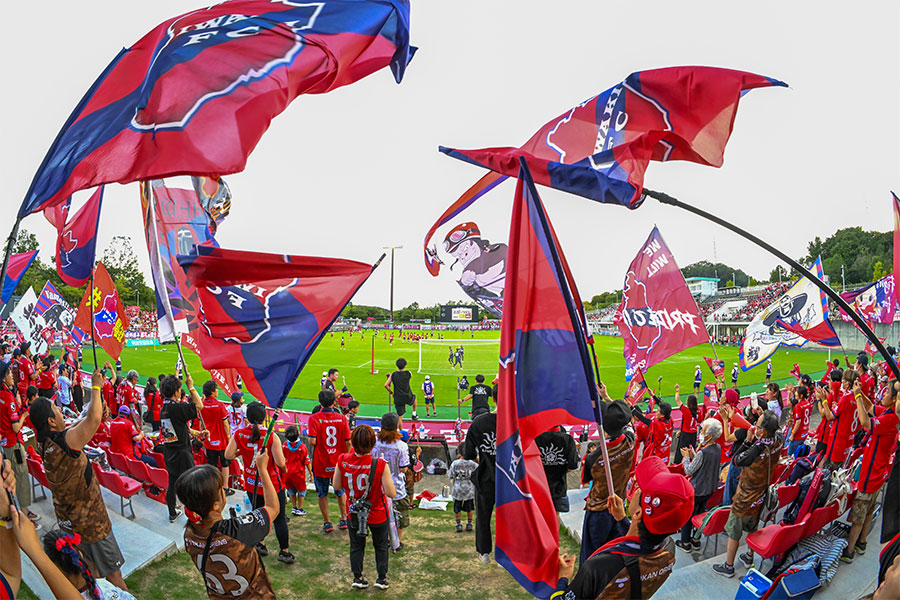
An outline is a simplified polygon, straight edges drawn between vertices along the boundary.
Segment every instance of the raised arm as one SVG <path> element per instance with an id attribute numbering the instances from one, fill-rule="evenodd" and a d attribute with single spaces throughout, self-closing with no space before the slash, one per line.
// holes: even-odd
<path id="1" fill-rule="evenodd" d="M 385 389 L 386 389 L 390 392 L 392 392 L 391 388 L 392 380 L 392 375 L 388 375 L 386 382 L 384 385 Z"/>
<path id="2" fill-rule="evenodd" d="M 674 389 L 675 393 L 674 397 L 676 405 L 680 407 L 682 404 L 680 397 L 680 388 L 678 384 L 675 384 Z"/>
<path id="3" fill-rule="evenodd" d="M 867 397 L 862 393 L 859 379 L 853 383 L 853 391 L 856 402 L 857 413 L 860 424 L 864 430 L 869 430 L 871 427 L 871 418 L 869 412 L 872 406 Z"/>
<path id="4" fill-rule="evenodd" d="M 74 450 L 80 450 L 92 439 L 100 425 L 103 411 L 103 402 L 101 396 L 101 391 L 104 379 L 101 371 L 95 369 L 92 375 L 91 399 L 85 417 L 74 426 L 66 430 L 65 439 L 67 445 Z"/>
<path id="5" fill-rule="evenodd" d="M 264 507 L 269 516 L 270 522 L 276 518 L 280 511 L 278 496 L 270 477 L 267 467 L 269 460 L 268 452 L 262 451 L 256 457 L 257 474 L 262 486 L 265 505 Z M 273 447 L 278 446 L 273 443 Z"/>

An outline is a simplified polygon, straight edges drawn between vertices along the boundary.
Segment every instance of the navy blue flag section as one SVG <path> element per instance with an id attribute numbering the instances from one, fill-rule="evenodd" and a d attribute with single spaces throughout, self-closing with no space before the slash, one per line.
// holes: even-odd
<path id="1" fill-rule="evenodd" d="M 343 259 L 272 254 L 196 246 L 197 255 L 178 255 L 179 263 L 198 292 L 198 313 L 199 327 L 196 334 L 202 366 L 206 369 L 233 368 L 237 370 L 252 396 L 276 409 L 280 408 L 300 372 L 328 329 L 359 288 L 382 260 L 373 265 Z"/>
<path id="2" fill-rule="evenodd" d="M 595 411 L 598 393 L 588 348 L 588 336 L 579 309 L 581 303 L 557 239 L 523 160 L 512 213 L 504 310 L 501 329 L 496 461 L 496 560 L 530 593 L 539 598 L 549 598 L 558 581 L 558 523 L 535 437 L 559 424 L 588 424 L 600 419 Z"/>

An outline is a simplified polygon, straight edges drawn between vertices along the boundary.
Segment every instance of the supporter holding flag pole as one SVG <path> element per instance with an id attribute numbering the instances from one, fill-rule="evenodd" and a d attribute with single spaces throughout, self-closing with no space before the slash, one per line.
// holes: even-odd
<path id="1" fill-rule="evenodd" d="M 198 292 L 198 342 L 203 368 L 235 368 L 252 395 L 275 409 L 262 446 L 266 447 L 288 393 L 302 369 L 328 329 L 359 288 L 383 260 L 384 255 L 373 265 L 341 259 L 283 255 L 223 249 L 209 246 L 195 246 L 196 254 L 179 256 L 177 260 Z"/>
<path id="2" fill-rule="evenodd" d="M 587 337 L 576 309 L 580 301 L 571 286 L 557 240 L 524 161 L 521 165 L 511 221 L 504 312 L 501 328 L 499 389 L 497 415 L 496 488 L 496 559 L 530 593 L 539 598 L 548 598 L 558 582 L 558 528 L 557 519 L 535 438 L 558 423 L 588 424 L 593 421 L 592 404 L 597 407 L 597 386 L 588 353 Z"/>

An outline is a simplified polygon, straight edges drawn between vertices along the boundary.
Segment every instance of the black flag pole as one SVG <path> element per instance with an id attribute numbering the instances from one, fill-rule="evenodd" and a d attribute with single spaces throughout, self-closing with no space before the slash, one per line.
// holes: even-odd
<path id="1" fill-rule="evenodd" d="M 846 301 L 829 286 L 796 261 L 763 240 L 727 221 L 666 194 L 644 188 L 644 194 L 664 204 L 684 209 L 728 229 L 771 253 L 789 265 L 801 275 L 814 284 L 843 309 L 853 320 L 858 327 L 877 349 L 889 366 L 897 379 L 900 380 L 900 369 L 893 358 L 869 326 Z"/>
<path id="2" fill-rule="evenodd" d="M 95 370 L 99 368 L 97 360 L 94 326 L 94 269 L 92 269 L 90 279 L 90 292 L 89 309 L 91 317 L 91 341 L 94 364 Z"/>

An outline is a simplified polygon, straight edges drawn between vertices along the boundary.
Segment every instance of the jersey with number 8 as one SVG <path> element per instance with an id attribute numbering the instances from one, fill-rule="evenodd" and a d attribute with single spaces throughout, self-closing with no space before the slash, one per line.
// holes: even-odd
<path id="1" fill-rule="evenodd" d="M 350 437 L 350 430 L 346 417 L 337 411 L 325 409 L 312 415 L 309 420 L 309 436 L 316 441 L 312 459 L 313 474 L 317 477 L 332 477 L 339 455 L 347 451 Z"/>

